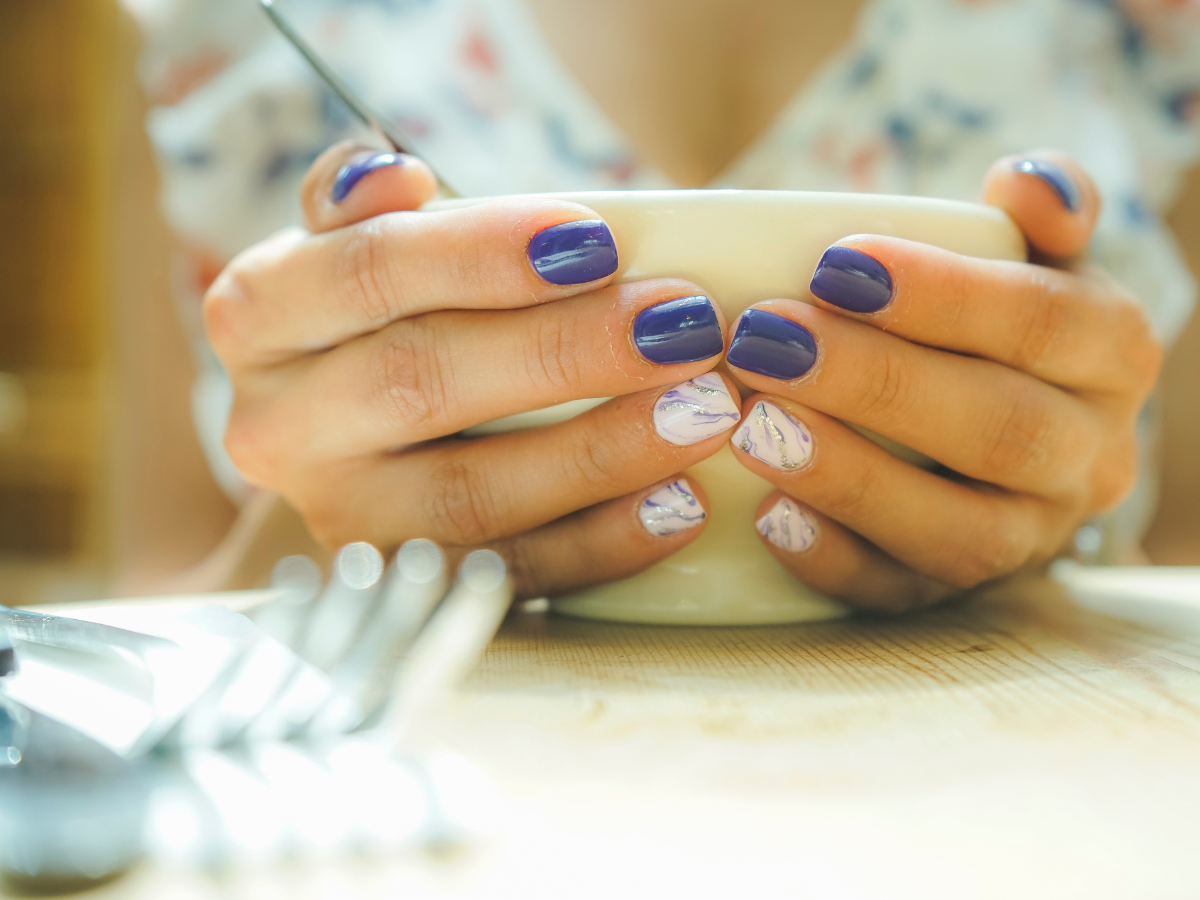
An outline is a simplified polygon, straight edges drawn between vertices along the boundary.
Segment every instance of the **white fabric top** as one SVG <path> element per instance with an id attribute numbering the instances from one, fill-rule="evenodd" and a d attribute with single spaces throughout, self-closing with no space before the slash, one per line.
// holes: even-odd
<path id="1" fill-rule="evenodd" d="M 1197 289 L 1160 214 L 1171 204 L 1183 173 L 1200 158 L 1200 2 L 1180 0 L 867 0 L 850 43 L 823 65 L 760 137 L 713 184 L 722 187 L 865 191 L 976 199 L 984 171 L 996 156 L 1049 145 L 1071 152 L 1095 178 L 1107 201 L 1091 253 L 1140 297 L 1163 338 L 1173 340 L 1190 313 Z M 671 187 L 662 173 L 636 159 L 614 125 L 571 76 L 517 0 L 277 0 L 277 5 L 379 112 L 403 125 L 421 154 L 459 190 L 469 196 L 532 191 Z M 300 218 L 296 191 L 307 165 L 331 142 L 362 131 L 271 27 L 253 0 L 125 0 L 147 33 L 141 76 L 156 105 L 147 122 L 163 174 L 163 208 L 186 248 L 177 285 L 181 311 L 193 334 L 203 371 L 195 396 L 198 430 L 220 481 L 235 495 L 241 482 L 220 447 L 230 390 L 199 328 L 198 300 L 216 272 L 239 250 Z M 1128 527 L 1145 516 L 1149 495 L 1144 489 Z"/>

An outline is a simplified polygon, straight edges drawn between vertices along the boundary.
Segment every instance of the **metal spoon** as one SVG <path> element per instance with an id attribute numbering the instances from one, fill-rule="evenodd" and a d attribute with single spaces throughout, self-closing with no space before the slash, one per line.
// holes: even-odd
<path id="1" fill-rule="evenodd" d="M 409 148 L 414 144 L 394 124 L 389 122 L 377 113 L 356 94 L 309 45 L 277 9 L 273 0 L 258 0 L 261 6 L 273 24 L 301 55 L 322 80 L 359 120 L 373 131 L 396 152 L 414 155 Z M 453 198 L 461 196 L 448 185 L 442 177 L 435 172 L 441 197 Z"/>

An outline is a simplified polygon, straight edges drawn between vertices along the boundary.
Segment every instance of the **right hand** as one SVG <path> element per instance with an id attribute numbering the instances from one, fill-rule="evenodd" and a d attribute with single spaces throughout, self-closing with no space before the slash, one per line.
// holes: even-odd
<path id="1" fill-rule="evenodd" d="M 204 300 L 208 339 L 231 377 L 236 398 L 224 441 L 233 461 L 251 483 L 277 491 L 302 514 L 315 538 L 330 547 L 359 539 L 390 549 L 412 537 L 429 537 L 458 552 L 488 545 L 509 560 L 520 596 L 541 596 L 634 574 L 688 544 L 703 530 L 707 497 L 692 477 L 671 491 L 684 469 L 720 450 L 738 419 L 737 392 L 730 381 L 712 372 L 678 404 L 663 395 L 712 369 L 721 360 L 724 322 L 718 306 L 697 299 L 673 317 L 666 306 L 638 319 L 643 310 L 683 298 L 704 296 L 695 284 L 667 279 L 609 286 L 616 263 L 608 228 L 586 207 L 554 199 L 502 199 L 454 211 L 416 212 L 435 192 L 429 168 L 409 156 L 392 163 L 349 143 L 334 146 L 312 165 L 302 192 L 307 230 L 289 229 L 243 252 L 221 273 Z M 455 435 L 474 424 L 567 401 L 596 397 L 615 398 L 567 422 L 534 430 L 471 439 Z M 592 235 L 587 247 L 546 260 L 547 241 L 569 251 L 583 230 Z M 635 319 L 641 332 L 657 323 L 658 344 L 634 339 Z M 648 498 L 672 500 L 680 515 L 646 505 Z M 715 414 L 697 412 L 696 399 L 716 405 Z"/>

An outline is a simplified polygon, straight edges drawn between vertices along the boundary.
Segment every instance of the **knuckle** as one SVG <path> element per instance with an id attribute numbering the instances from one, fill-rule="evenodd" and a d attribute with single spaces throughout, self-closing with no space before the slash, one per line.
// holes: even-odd
<path id="1" fill-rule="evenodd" d="M 939 315 L 943 316 L 947 325 L 955 328 L 977 315 L 979 286 L 978 275 L 973 265 L 964 264 L 959 258 L 939 268 L 939 272 L 942 278 L 942 294 L 939 298 Z"/>
<path id="2" fill-rule="evenodd" d="M 565 321 L 556 316 L 534 316 L 530 337 L 525 346 L 525 372 L 531 384 L 547 387 L 563 395 L 563 399 L 575 399 L 584 388 L 583 362 L 574 330 L 569 321 Z"/>
<path id="3" fill-rule="evenodd" d="M 1104 456 L 1104 464 L 1097 469 L 1093 476 L 1091 513 L 1105 512 L 1114 508 L 1124 500 L 1133 488 L 1139 474 L 1137 440 L 1132 433 L 1118 447 L 1110 449 Z"/>
<path id="4" fill-rule="evenodd" d="M 1145 396 L 1157 381 L 1163 363 L 1165 352 L 1162 343 L 1155 333 L 1152 324 L 1141 305 L 1130 297 L 1120 304 L 1117 314 L 1117 331 L 1120 343 L 1118 357 L 1125 362 L 1125 366 L 1131 373 L 1140 398 Z"/>
<path id="5" fill-rule="evenodd" d="M 427 429 L 445 416 L 453 402 L 453 379 L 450 372 L 450 362 L 428 323 L 419 318 L 396 323 L 384 331 L 379 351 L 374 355 L 377 368 L 372 381 L 377 387 L 384 414 L 390 425 L 401 428 Z"/>
<path id="6" fill-rule="evenodd" d="M 589 430 L 577 434 L 569 452 L 563 455 L 562 461 L 567 481 L 573 485 L 586 486 L 589 492 L 600 493 L 606 496 L 616 496 L 624 492 L 623 473 L 628 467 L 628 453 L 615 450 L 617 446 L 625 446 L 625 442 L 607 440 Z"/>
<path id="7" fill-rule="evenodd" d="M 503 270 L 497 270 L 494 259 L 476 245 L 459 245 L 459 250 L 444 256 L 444 263 L 448 268 L 448 274 L 464 293 L 495 293 L 498 283 L 503 283 L 508 276 Z"/>
<path id="8" fill-rule="evenodd" d="M 878 505 L 877 481 L 880 469 L 873 466 L 859 466 L 851 473 L 845 473 L 844 478 L 838 485 L 838 494 L 831 504 L 836 515 L 848 522 L 868 521 Z"/>
<path id="9" fill-rule="evenodd" d="M 1039 269 L 1031 274 L 1036 290 L 1034 300 L 1023 305 L 1014 334 L 1015 343 L 1011 358 L 1017 367 L 1030 371 L 1039 371 L 1046 362 L 1062 352 L 1064 342 L 1076 332 L 1072 300 L 1064 294 L 1053 278 Z"/>
<path id="10" fill-rule="evenodd" d="M 209 343 L 222 362 L 229 362 L 240 342 L 242 312 L 252 294 L 252 285 L 247 272 L 240 260 L 234 261 L 223 270 L 204 295 L 202 303 L 202 313 L 205 330 Z"/>
<path id="11" fill-rule="evenodd" d="M 968 590 L 1014 571 L 1028 560 L 1030 553 L 1027 536 L 1012 516 L 996 510 L 977 517 L 974 527 L 965 530 L 946 572 L 942 574 L 942 580 L 957 590 Z"/>
<path id="12" fill-rule="evenodd" d="M 1011 390 L 983 430 L 982 470 L 987 479 L 1006 481 L 1020 478 L 1045 465 L 1058 442 L 1064 427 L 1060 414 L 1048 398 L 1040 396 L 1037 390 Z"/>
<path id="13" fill-rule="evenodd" d="M 310 534 L 322 546 L 331 550 L 356 540 L 360 537 L 353 528 L 349 527 L 344 514 L 339 511 L 338 505 L 315 505 L 305 504 L 298 509 Z"/>
<path id="14" fill-rule="evenodd" d="M 917 396 L 917 373 L 908 355 L 904 351 L 888 347 L 878 354 L 874 364 L 866 371 L 861 390 L 856 398 L 856 408 L 868 422 L 883 426 L 890 422 L 904 421 L 910 415 Z"/>
<path id="15" fill-rule="evenodd" d="M 399 277 L 392 264 L 390 232 L 382 226 L 381 219 L 376 218 L 353 227 L 342 254 L 338 255 L 343 269 L 337 282 L 342 285 L 343 300 L 348 307 L 362 316 L 369 327 L 378 327 L 393 319 Z"/>
<path id="16" fill-rule="evenodd" d="M 499 526 L 501 519 L 497 506 L 498 498 L 484 467 L 470 465 L 458 459 L 447 459 L 432 470 L 426 502 L 429 519 L 439 524 L 441 540 L 457 545 L 474 545 L 501 536 Z"/>
<path id="17" fill-rule="evenodd" d="M 225 429 L 223 440 L 226 452 L 236 468 L 251 483 L 264 487 L 274 487 L 284 464 L 274 440 L 275 430 L 266 426 L 262 416 L 251 410 L 243 402 L 235 402 Z"/>

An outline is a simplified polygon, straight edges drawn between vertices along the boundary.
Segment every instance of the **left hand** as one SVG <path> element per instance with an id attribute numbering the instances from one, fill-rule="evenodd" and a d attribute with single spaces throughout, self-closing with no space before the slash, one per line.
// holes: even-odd
<path id="1" fill-rule="evenodd" d="M 750 397 L 732 441 L 741 463 L 779 488 L 764 500 L 756 516 L 765 546 L 799 578 L 817 590 L 860 607 L 895 611 L 921 606 L 1055 556 L 1086 518 L 1116 506 L 1133 486 L 1138 463 L 1134 421 L 1156 379 L 1163 352 L 1138 302 L 1105 273 L 1081 258 L 1100 210 L 1099 193 L 1080 167 L 1062 154 L 1047 152 L 997 160 L 985 178 L 984 200 L 1008 212 L 1030 242 L 1031 263 L 974 259 L 915 242 L 871 235 L 849 237 L 828 249 L 812 280 L 816 306 L 787 299 L 757 303 L 733 324 L 727 360 L 734 375 L 760 394 Z M 893 456 L 842 422 L 859 425 L 927 455 L 951 471 L 945 476 L 926 471 Z"/>

